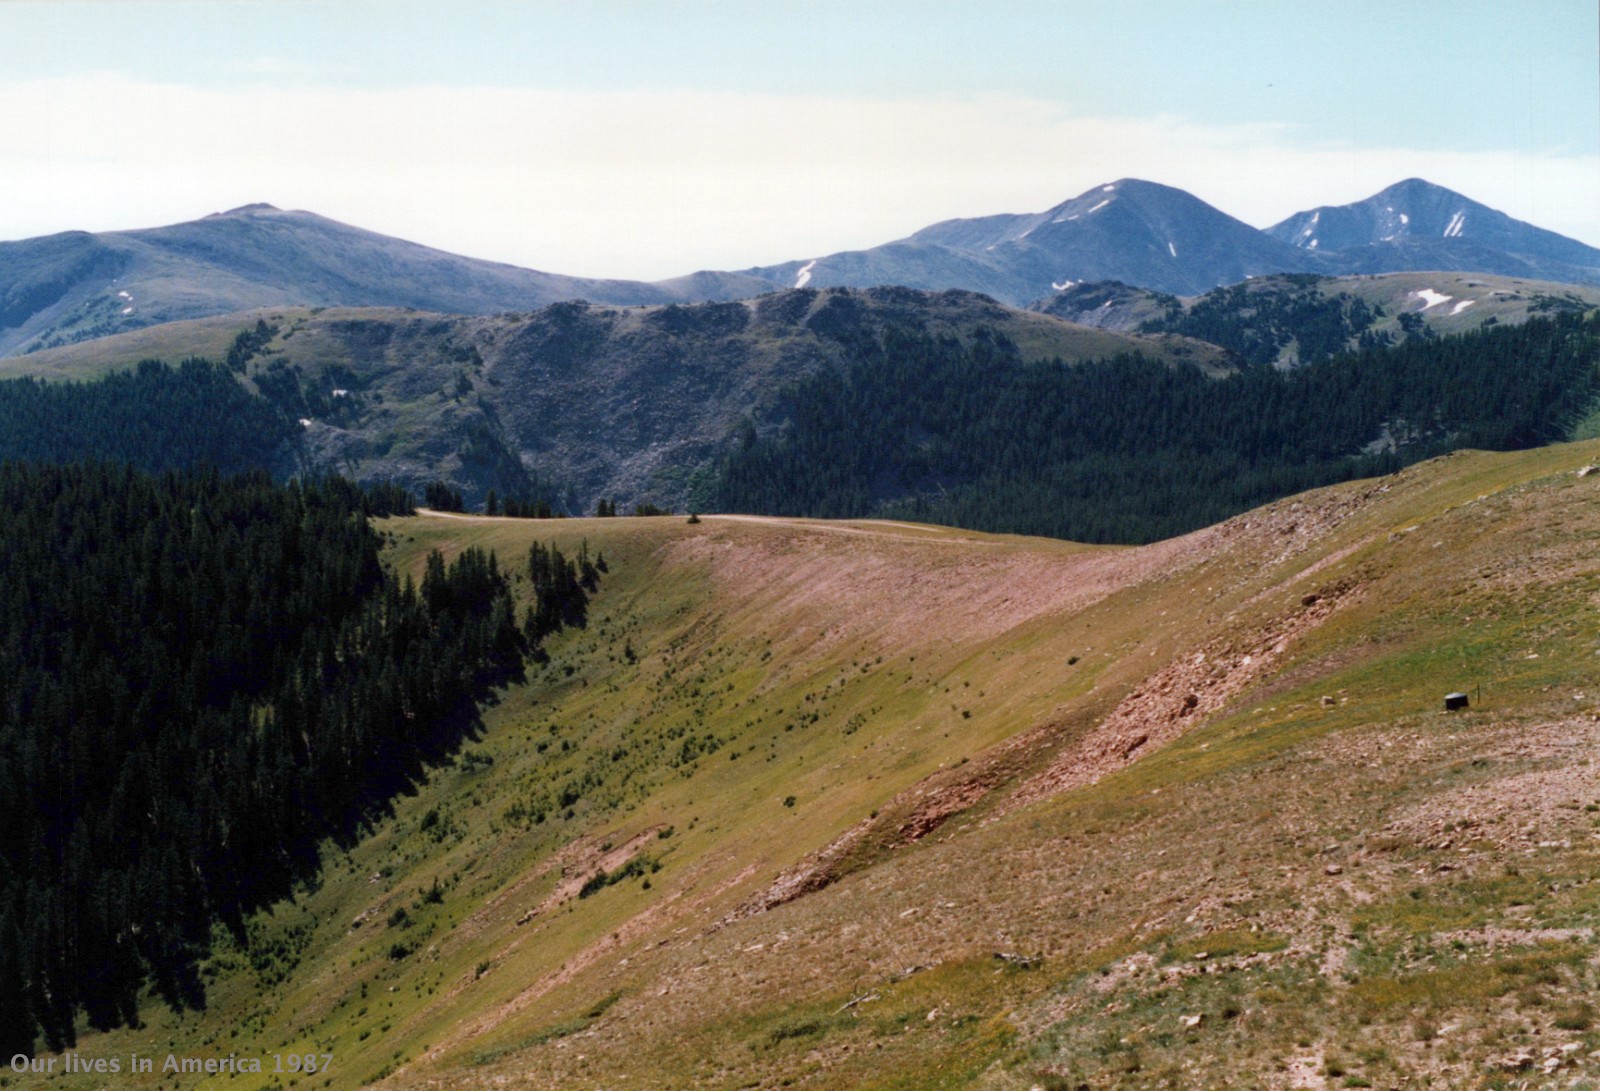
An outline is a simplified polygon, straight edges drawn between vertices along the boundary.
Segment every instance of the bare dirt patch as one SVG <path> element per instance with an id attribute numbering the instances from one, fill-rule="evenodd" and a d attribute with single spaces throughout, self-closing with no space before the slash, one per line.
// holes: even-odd
<path id="1" fill-rule="evenodd" d="M 1567 847 L 1577 827 L 1584 825 L 1582 808 L 1600 799 L 1600 769 L 1591 758 L 1600 744 L 1600 722 L 1586 714 L 1538 722 L 1495 725 L 1464 724 L 1459 731 L 1436 740 L 1416 739 L 1416 744 L 1431 750 L 1451 746 L 1470 751 L 1479 780 L 1440 791 L 1399 810 L 1372 838 L 1379 843 L 1394 842 L 1457 855 L 1488 854 L 1503 860 L 1508 853 Z M 1346 752 L 1372 740 L 1349 740 L 1339 747 Z"/>
<path id="2" fill-rule="evenodd" d="M 1045 770 L 1019 787 L 1007 803 L 1007 811 L 1059 792 L 1087 785 L 1168 743 L 1225 707 L 1239 693 L 1275 668 L 1291 645 L 1359 595 L 1360 584 L 1345 581 L 1318 593 L 1304 596 L 1298 609 L 1249 633 L 1216 637 L 1196 651 L 1176 659 L 1149 677 L 1086 737 L 1064 750 Z"/>
<path id="3" fill-rule="evenodd" d="M 974 538 L 958 534 L 914 535 L 900 528 L 824 524 L 749 517 L 714 517 L 707 526 L 723 520 L 747 524 L 739 533 L 712 531 L 670 545 L 674 560 L 708 564 L 713 579 L 735 600 L 757 604 L 767 615 L 805 625 L 807 642 L 823 648 L 845 639 L 869 636 L 894 648 L 964 644 L 993 638 L 1036 617 L 1077 611 L 1141 580 L 1175 571 L 1204 558 L 1213 529 L 1145 547 L 1095 547 L 1030 543 L 1030 549 L 1002 539 Z M 749 534 L 750 525 L 761 525 L 768 533 Z"/>

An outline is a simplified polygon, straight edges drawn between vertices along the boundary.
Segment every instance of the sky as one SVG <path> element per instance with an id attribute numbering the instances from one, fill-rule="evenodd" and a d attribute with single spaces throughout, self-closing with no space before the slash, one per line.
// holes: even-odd
<path id="1" fill-rule="evenodd" d="M 1421 176 L 1520 218 L 1600 247 L 1600 12 L 1594 0 L 1018 0 L 739 0 L 450 0 L 0 0 L 0 241 L 73 229 L 118 230 L 178 222 L 260 200 L 464 254 L 572 275 L 658 279 L 702 269 L 737 269 L 876 245 L 948 218 L 1044 210 L 1101 183 L 1134 176 L 1180 187 L 1258 228 L 1310 207 L 1356 201 L 1404 177 Z"/>

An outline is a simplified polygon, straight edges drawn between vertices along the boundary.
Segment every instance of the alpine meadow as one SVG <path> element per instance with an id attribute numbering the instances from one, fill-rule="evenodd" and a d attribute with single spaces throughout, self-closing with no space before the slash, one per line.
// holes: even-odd
<path id="1" fill-rule="evenodd" d="M 1600 220 L 1595 7 L 1555 0 L 1534 12 L 1472 0 L 1327 5 L 815 4 L 428 4 L 16 0 L 0 9 L 0 848 L 0 1090 L 473 1091 L 480 1088 L 891 1091 L 1600 1087 Z"/>

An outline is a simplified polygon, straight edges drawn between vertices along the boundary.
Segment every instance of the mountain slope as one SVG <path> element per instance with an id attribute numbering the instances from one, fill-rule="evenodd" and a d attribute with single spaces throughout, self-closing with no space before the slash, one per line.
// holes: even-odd
<path id="1" fill-rule="evenodd" d="M 1263 278 L 1209 294 L 1188 308 L 1161 296 L 1160 334 L 1125 334 L 1076 326 L 966 293 L 920 293 L 905 288 L 793 290 L 738 303 L 622 309 L 569 302 L 526 315 L 467 317 L 340 309 L 264 313 L 236 334 L 219 375 L 263 396 L 294 438 L 272 447 L 274 472 L 306 469 L 398 484 L 416 495 L 440 479 L 463 491 L 472 509 L 496 495 L 577 515 L 607 501 L 791 515 L 903 518 L 1091 541 L 1139 542 L 1185 531 L 1299 489 L 1385 470 L 1465 445 L 1509 450 L 1586 434 L 1596 417 L 1596 322 L 1578 296 L 1503 297 L 1526 317 L 1547 304 L 1558 314 L 1521 324 L 1491 322 L 1442 339 L 1421 315 L 1465 316 L 1477 302 L 1438 292 L 1432 273 L 1393 320 L 1404 340 L 1377 326 L 1389 313 L 1351 293 L 1323 293 L 1316 278 Z M 42 439 L 58 429 L 38 415 L 93 403 L 92 390 L 59 399 L 25 383 L 0 386 L 0 399 Z M 47 375 L 103 371 L 110 340 L 21 358 Z M 177 323 L 125 336 L 145 353 L 165 334 L 167 359 L 187 356 Z M 1485 280 L 1462 285 L 1484 297 L 1484 322 L 1502 305 Z M 195 343 L 215 340 L 216 321 L 194 324 Z M 1305 366 L 1273 370 L 1288 350 Z M 209 413 L 210 393 L 187 416 Z"/>
<path id="2" fill-rule="evenodd" d="M 1039 291 L 1046 273 L 1051 284 L 1069 281 L 1120 280 L 1160 290 L 1187 294 L 1266 272 L 1292 271 L 1304 261 L 1248 226 L 1179 189 L 1134 179 L 1124 179 L 1096 188 L 1036 216 L 994 221 L 957 221 L 924 229 L 912 238 L 993 251 L 1024 273 L 1032 290 Z"/>
<path id="3" fill-rule="evenodd" d="M 550 485 L 574 512 L 591 511 L 602 496 L 630 506 L 641 499 L 678 508 L 686 506 L 734 429 L 748 416 L 764 433 L 783 420 L 782 393 L 798 379 L 863 356 L 891 326 L 964 343 L 993 331 L 1027 361 L 1080 361 L 1135 351 L 1166 362 L 1190 362 L 1212 372 L 1228 370 L 1220 349 L 1173 336 L 1147 337 L 1088 329 L 963 292 L 925 293 L 900 288 L 779 291 L 747 302 L 628 309 L 565 302 L 528 314 L 469 317 L 348 309 L 264 311 L 167 325 L 20 357 L 0 367 L 0 376 L 87 377 L 152 356 L 174 361 L 198 353 L 222 360 L 233 337 L 263 321 L 270 330 L 247 366 L 251 384 L 283 392 L 281 407 L 291 419 L 304 419 L 304 440 L 313 465 L 370 480 L 392 479 L 416 491 L 441 476 L 462 487 L 475 507 L 492 487 L 502 496 Z"/>
<path id="4" fill-rule="evenodd" d="M 791 407 L 783 429 L 744 437 L 720 459 L 713 509 L 810 516 L 899 518 L 1095 542 L 1145 542 L 1191 530 L 1294 491 L 1382 471 L 1463 446 L 1507 449 L 1565 440 L 1600 400 L 1600 319 L 1571 314 L 1443 338 L 1420 337 L 1323 358 L 1289 372 L 1272 369 L 1280 316 L 1300 330 L 1300 348 L 1338 351 L 1352 326 L 1367 323 L 1364 305 L 1301 292 L 1254 292 L 1241 301 L 1230 295 L 1214 313 L 1199 305 L 1186 317 L 1222 340 L 1232 330 L 1241 370 L 1219 379 L 1130 357 L 1076 367 L 1030 366 L 982 342 L 965 349 L 900 334 L 885 340 L 883 350 L 801 380 L 784 401 Z M 1231 314 L 1255 310 L 1260 327 L 1241 327 Z M 1326 325 L 1328 344 L 1311 336 Z"/>
<path id="5" fill-rule="evenodd" d="M 1429 272 L 1330 277 L 1301 274 L 1260 277 L 1184 299 L 1115 282 L 1078 284 L 1034 304 L 1038 310 L 1075 323 L 1119 331 L 1181 333 L 1218 344 L 1253 362 L 1292 367 L 1373 343 L 1397 343 L 1409 337 L 1455 334 L 1489 325 L 1516 324 L 1542 314 L 1600 307 L 1600 288 L 1490 275 Z"/>
<path id="6" fill-rule="evenodd" d="M 1596 884 L 1593 659 L 1600 518 L 1592 443 L 1509 455 L 1465 454 L 1294 498 L 1183 539 L 1136 549 L 1102 549 L 902 525 L 730 519 L 529 521 L 424 517 L 389 522 L 395 563 L 415 572 L 429 547 L 487 546 L 510 558 L 553 534 L 565 550 L 602 548 L 611 567 L 585 628 L 550 644 L 551 662 L 486 713 L 484 734 L 291 902 L 259 916 L 207 966 L 208 1008 L 180 1016 L 148 1003 L 144 1027 L 82 1038 L 87 1057 L 333 1055 L 313 1083 L 338 1088 L 580 1087 L 1027 1088 L 1038 1086 L 1470 1086 L 1490 1073 L 1544 1068 L 1569 1080 L 1593 1077 Z M 1441 712 L 1443 693 L 1470 689 L 1469 712 Z M 89 1088 L 104 1078 L 77 1071 L 58 1084 Z M 120 1085 L 173 1084 L 155 1072 Z"/>
<path id="7" fill-rule="evenodd" d="M 168 227 L 97 234 L 75 232 L 0 245 L 0 356 L 167 322 L 266 306 L 366 305 L 476 314 L 533 309 L 558 300 L 580 298 L 623 304 L 662 303 L 685 297 L 680 292 L 636 282 L 572 278 L 462 257 L 343 224 L 313 214 L 254 204 Z"/>
<path id="8" fill-rule="evenodd" d="M 1223 213 L 1183 190 L 1136 179 L 1122 179 L 1090 190 L 1044 212 L 945 221 L 883 246 L 746 271 L 781 286 L 907 283 L 921 287 L 962 286 L 1020 306 L 1082 283 L 1114 280 L 1155 292 L 1190 296 L 1260 275 L 1305 272 L 1327 275 L 1375 274 L 1411 270 L 1467 271 L 1560 282 L 1600 284 L 1600 250 L 1515 220 L 1432 183 L 1409 178 L 1356 205 L 1308 210 L 1262 232 Z"/>
<path id="9" fill-rule="evenodd" d="M 926 286 L 957 284 L 1020 305 L 1079 281 L 1120 280 L 1160 291 L 1191 294 L 1257 274 L 1316 268 L 1316 262 L 1181 190 L 1131 178 L 1094 188 L 1042 213 L 947 221 L 930 226 L 901 241 L 865 251 L 829 255 L 812 261 L 748 270 L 751 274 L 786 284 L 792 278 L 816 285 L 903 282 Z"/>
<path id="10" fill-rule="evenodd" d="M 1415 177 L 1395 184 L 1362 201 L 1342 206 L 1324 206 L 1297 214 L 1266 229 L 1266 234 L 1293 247 L 1325 255 L 1336 251 L 1333 261 L 1342 273 L 1390 272 L 1405 269 L 1461 270 L 1566 282 L 1600 283 L 1600 250 L 1513 218 L 1452 191 Z"/>

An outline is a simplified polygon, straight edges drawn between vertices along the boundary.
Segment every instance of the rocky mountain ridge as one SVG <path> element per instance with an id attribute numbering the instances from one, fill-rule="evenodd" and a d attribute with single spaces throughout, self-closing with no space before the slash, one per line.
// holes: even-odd
<path id="1" fill-rule="evenodd" d="M 1093 188 L 1044 212 L 943 221 L 881 246 L 735 271 L 705 270 L 655 283 L 572 277 L 463 257 L 305 213 L 257 203 L 166 227 L 93 234 L 77 231 L 0 244 L 0 355 L 15 355 L 164 323 L 262 307 L 305 306 L 404 307 L 465 315 L 526 311 L 569 299 L 612 305 L 724 302 L 791 288 L 904 286 L 929 291 L 956 289 L 981 293 L 1013 306 L 1025 306 L 1082 283 L 1115 280 L 1165 294 L 1195 295 L 1251 277 L 1282 273 L 1341 275 L 1423 270 L 1472 272 L 1569 283 L 1600 284 L 1600 250 L 1511 218 L 1449 190 L 1412 178 L 1353 205 L 1308 210 L 1262 232 L 1182 190 L 1137 179 L 1123 179 Z"/>

